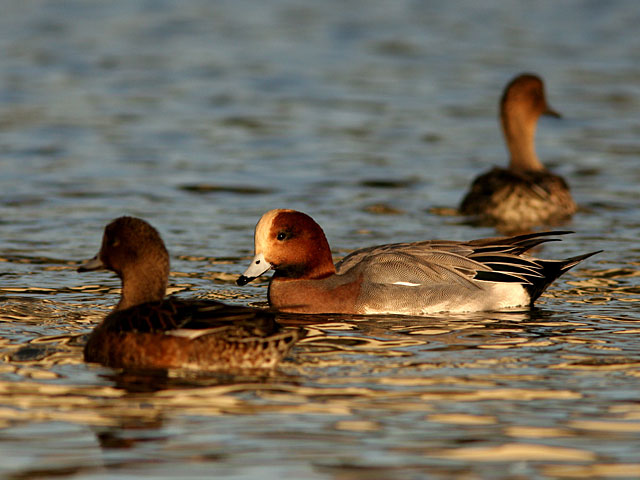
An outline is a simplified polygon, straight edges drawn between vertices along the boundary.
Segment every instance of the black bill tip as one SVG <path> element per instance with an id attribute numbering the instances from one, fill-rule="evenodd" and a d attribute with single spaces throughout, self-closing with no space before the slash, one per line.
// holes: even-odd
<path id="1" fill-rule="evenodd" d="M 241 275 L 236 281 L 237 285 L 239 286 L 243 286 L 247 284 L 252 281 L 255 277 L 248 277 L 244 275 Z"/>

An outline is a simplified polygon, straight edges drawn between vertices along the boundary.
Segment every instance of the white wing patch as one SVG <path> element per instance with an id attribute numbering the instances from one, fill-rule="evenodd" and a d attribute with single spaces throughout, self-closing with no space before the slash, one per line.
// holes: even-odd
<path id="1" fill-rule="evenodd" d="M 201 336 L 209 334 L 221 329 L 221 327 L 214 327 L 206 329 L 175 329 L 164 332 L 167 335 L 186 338 L 192 340 Z"/>
<path id="2" fill-rule="evenodd" d="M 397 285 L 413 287 L 421 286 L 421 284 L 407 282 L 399 281 L 398 282 L 394 282 L 393 285 Z"/>

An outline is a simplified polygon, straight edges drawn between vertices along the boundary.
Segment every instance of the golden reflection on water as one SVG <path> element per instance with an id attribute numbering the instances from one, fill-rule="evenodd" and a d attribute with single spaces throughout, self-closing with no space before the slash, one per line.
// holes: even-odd
<path id="1" fill-rule="evenodd" d="M 431 444 L 389 445 L 389 452 L 466 465 L 496 462 L 539 462 L 538 471 L 570 478 L 585 474 L 610 476 L 637 471 L 637 464 L 609 465 L 596 453 L 602 437 L 636 441 L 640 432 L 640 409 L 632 402 L 611 405 L 596 418 L 580 408 L 599 394 L 588 389 L 609 374 L 630 379 L 640 378 L 640 358 L 628 355 L 629 341 L 640 332 L 626 317 L 599 312 L 559 315 L 543 309 L 415 318 L 394 316 L 368 317 L 327 315 L 299 317 L 282 314 L 280 322 L 305 328 L 307 335 L 277 371 L 262 374 L 198 376 L 190 372 L 172 371 L 162 375 L 139 372 L 121 373 L 82 362 L 84 335 L 107 314 L 120 291 L 116 283 L 63 287 L 58 289 L 9 287 L 0 290 L 20 296 L 4 301 L 0 321 L 0 428 L 59 422 L 95 428 L 101 448 L 134 448 L 146 439 L 130 432 L 159 431 L 175 418 L 241 418 L 266 415 L 314 419 L 329 445 L 343 435 L 374 436 L 397 435 L 396 429 L 419 428 L 432 435 L 453 435 L 454 440 Z M 541 300 L 542 305 L 557 299 L 577 305 L 597 302 L 612 297 L 634 300 L 635 291 L 623 282 L 637 273 L 607 270 L 588 280 L 570 280 L 571 291 L 552 291 Z M 233 280 L 221 271 L 209 275 L 225 285 L 201 295 L 204 299 L 256 299 L 227 285 Z M 174 271 L 170 293 L 189 292 L 200 278 Z M 55 295 L 90 295 L 96 302 L 49 301 Z M 567 412 L 558 422 L 537 418 L 537 410 Z M 529 413 L 512 419 L 509 410 L 523 410 Z M 278 437 L 269 430 L 259 433 L 273 442 Z M 565 380 L 551 381 L 559 373 Z M 293 430 L 284 437 L 297 438 Z M 35 302 L 28 299 L 45 295 Z"/>
<path id="2" fill-rule="evenodd" d="M 460 448 L 453 450 L 442 450 L 435 453 L 435 456 L 446 458 L 460 459 L 485 462 L 526 461 L 577 461 L 581 462 L 594 460 L 597 457 L 592 453 L 584 450 L 558 447 L 552 447 L 536 444 L 514 443 L 509 443 L 493 447 L 481 448 L 483 447 Z"/>
<path id="3" fill-rule="evenodd" d="M 340 378 L 315 378 L 320 387 L 277 383 L 277 375 L 265 384 L 239 384 L 204 386 L 195 381 L 194 388 L 176 391 L 167 383 L 168 390 L 158 390 L 145 400 L 159 409 L 174 407 L 185 413 L 214 414 L 250 409 L 250 403 L 240 401 L 232 394 L 248 390 L 276 405 L 279 411 L 347 411 L 345 403 L 334 399 L 358 399 L 358 403 L 381 398 L 418 398 L 425 401 L 444 400 L 471 402 L 493 399 L 528 401 L 547 399 L 580 399 L 582 393 L 563 389 L 503 388 L 505 382 L 534 382 L 544 380 L 544 373 L 529 375 L 484 373 L 481 377 L 462 377 L 455 375 L 422 376 L 415 373 L 451 367 L 468 369 L 515 368 L 522 365 L 518 355 L 495 358 L 472 358 L 447 365 L 441 362 L 415 361 L 415 350 L 435 343 L 444 345 L 471 344 L 470 338 L 483 341 L 472 348 L 494 348 L 514 350 L 542 347 L 558 343 L 600 346 L 605 341 L 579 336 L 550 336 L 549 340 L 536 342 L 520 336 L 527 328 L 492 328 L 488 337 L 482 333 L 495 319 L 482 323 L 475 321 L 465 325 L 441 319 L 436 329 L 429 329 L 424 334 L 422 326 L 399 323 L 393 329 L 383 328 L 369 321 L 349 322 L 331 322 L 308 326 L 308 335 L 294 350 L 294 363 L 286 363 L 282 370 L 289 375 L 302 375 L 329 367 L 351 368 L 353 374 Z M 80 333 L 36 337 L 23 344 L 15 344 L 3 337 L 5 363 L 2 370 L 25 378 L 22 382 L 13 380 L 1 383 L 4 405 L 12 405 L 11 399 L 42 407 L 57 405 L 61 395 L 74 407 L 90 405 L 95 392 L 102 399 L 106 395 L 103 387 L 93 393 L 93 387 L 43 384 L 26 380 L 41 380 L 58 378 L 57 374 L 49 370 L 53 365 L 78 365 L 82 363 Z M 640 368 L 640 362 L 608 357 L 605 362 L 585 355 L 565 355 L 566 362 L 548 365 L 553 369 L 608 370 L 634 370 Z M 359 367 L 382 374 L 375 379 L 355 374 Z M 565 324 L 542 322 L 545 327 L 575 327 L 581 323 Z M 453 386 L 455 390 L 420 391 L 421 387 L 440 387 Z M 350 385 L 373 382 L 380 390 Z M 106 396 L 110 398 L 120 398 L 124 391 L 116 389 Z M 509 315 L 510 320 L 526 320 L 525 314 Z M 56 396 L 56 401 L 50 405 L 47 396 Z M 207 399 L 208 408 L 201 407 L 203 397 Z M 375 364 L 369 366 L 367 359 L 374 356 Z M 10 314 L 5 320 L 15 321 L 16 316 Z M 314 402 L 316 397 L 322 397 L 322 402 Z M 72 330 L 87 328 L 76 325 Z M 99 424 L 105 423 L 104 417 L 100 417 Z M 63 418 L 70 418 L 67 411 Z"/>
<path id="4" fill-rule="evenodd" d="M 513 426 L 505 428 L 505 434 L 512 437 L 521 438 L 543 438 L 566 437 L 576 436 L 576 433 L 568 429 L 549 427 L 521 426 Z"/>
<path id="5" fill-rule="evenodd" d="M 543 467 L 542 473 L 550 477 L 567 478 L 640 478 L 640 463 L 628 464 L 615 464 L 597 463 L 595 464 L 586 466 L 582 465 L 551 465 Z"/>

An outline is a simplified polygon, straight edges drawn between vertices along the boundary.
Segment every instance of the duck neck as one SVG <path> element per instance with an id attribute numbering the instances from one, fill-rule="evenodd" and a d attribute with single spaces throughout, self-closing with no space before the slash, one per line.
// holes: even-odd
<path id="1" fill-rule="evenodd" d="M 317 246 L 312 256 L 312 261 L 308 262 L 304 272 L 299 278 L 316 279 L 321 279 L 337 273 L 336 272 L 328 242 L 324 233 L 320 230 L 319 235 L 314 240 L 314 242 Z"/>
<path id="2" fill-rule="evenodd" d="M 307 263 L 301 264 L 293 264 L 283 267 L 277 268 L 272 278 L 274 279 L 293 280 L 316 280 L 325 278 L 336 273 L 335 265 L 334 267 L 331 257 L 327 260 L 314 262 L 311 264 Z"/>
<path id="3" fill-rule="evenodd" d="M 335 274 L 336 272 L 331 253 L 328 243 L 324 234 L 322 233 L 308 242 L 316 247 L 311 250 L 302 250 L 299 255 L 293 257 L 299 259 L 291 261 L 284 265 L 280 265 L 275 269 L 275 273 L 272 278 L 286 280 L 315 280 L 322 279 Z"/>
<path id="4" fill-rule="evenodd" d="M 312 269 L 306 272 L 305 278 L 316 279 L 321 279 L 335 274 L 336 270 L 331 257 L 330 252 L 327 259 L 326 257 L 323 261 L 317 263 Z"/>
<path id="5" fill-rule="evenodd" d="M 524 119 L 515 112 L 503 112 L 501 118 L 502 127 L 510 157 L 509 169 L 514 170 L 539 171 L 544 170 L 544 167 L 538 158 L 535 149 L 535 136 L 537 124 L 537 119 Z"/>
<path id="6" fill-rule="evenodd" d="M 122 282 L 122 288 L 121 299 L 114 310 L 121 310 L 135 306 L 144 303 L 158 301 L 162 300 L 165 296 L 168 280 L 168 271 L 158 267 L 149 266 L 144 268 L 129 269 L 120 275 Z"/>

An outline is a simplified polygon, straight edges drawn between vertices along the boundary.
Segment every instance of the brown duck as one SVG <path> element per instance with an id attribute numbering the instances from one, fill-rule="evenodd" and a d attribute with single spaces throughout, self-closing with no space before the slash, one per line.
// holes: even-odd
<path id="1" fill-rule="evenodd" d="M 169 272 L 169 256 L 159 233 L 146 221 L 132 217 L 119 217 L 106 226 L 100 251 L 96 257 L 77 268 L 80 273 L 105 268 L 116 273 L 122 281 L 122 293 L 118 305 L 91 333 L 84 350 L 85 360 L 113 367 L 144 369 L 163 369 L 176 368 L 206 370 L 273 368 L 289 351 L 292 346 L 302 335 L 296 330 L 284 330 L 276 322 L 271 312 L 250 307 L 227 305 L 218 301 L 165 298 Z"/>
<path id="2" fill-rule="evenodd" d="M 496 167 L 476 178 L 460 206 L 460 214 L 476 216 L 482 223 L 495 225 L 500 229 L 506 231 L 526 230 L 534 226 L 559 224 L 571 217 L 577 208 L 572 198 L 569 187 L 563 178 L 548 171 L 540 161 L 536 153 L 534 141 L 538 118 L 542 115 L 561 117 L 547 104 L 543 82 L 539 76 L 531 74 L 521 74 L 513 79 L 505 88 L 500 104 L 500 117 L 502 129 L 510 156 L 509 168 Z"/>

